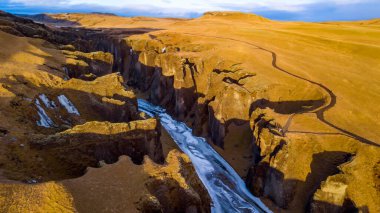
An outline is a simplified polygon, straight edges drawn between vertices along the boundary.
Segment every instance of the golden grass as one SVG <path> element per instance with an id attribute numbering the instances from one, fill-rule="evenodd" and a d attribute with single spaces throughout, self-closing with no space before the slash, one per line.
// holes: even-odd
<path id="1" fill-rule="evenodd" d="M 232 69 L 237 63 L 240 70 L 255 76 L 246 80 L 244 87 L 252 93 L 253 98 L 265 98 L 271 101 L 294 101 L 328 99 L 328 94 L 317 86 L 279 71 L 272 66 L 272 54 L 257 47 L 258 46 L 276 53 L 278 66 L 298 76 L 323 84 L 334 92 L 337 98 L 336 105 L 324 113 L 326 119 L 341 128 L 380 144 L 380 71 L 380 39 L 379 20 L 374 20 L 355 22 L 330 22 L 324 23 L 282 22 L 272 21 L 252 15 L 233 13 L 210 13 L 198 19 L 164 19 L 139 17 L 129 18 L 102 15 L 64 14 L 51 16 L 76 22 L 85 27 L 92 28 L 154 28 L 163 30 L 150 32 L 157 37 L 153 39 L 147 35 L 130 36 L 127 41 L 148 43 L 159 50 L 167 46 L 169 56 L 174 64 L 177 59 L 186 57 L 196 60 L 206 61 L 204 70 L 221 69 Z M 3 99 L 0 103 L 0 120 L 13 131 L 28 130 L 7 117 L 7 108 L 11 99 L 18 93 L 27 94 L 29 98 L 35 96 L 41 90 L 29 91 L 29 87 L 22 86 L 16 77 L 11 75 L 22 75 L 35 85 L 53 88 L 78 90 L 101 95 L 109 95 L 121 85 L 115 84 L 108 90 L 96 90 L 100 87 L 110 87 L 110 85 L 102 85 L 102 78 L 85 85 L 73 80 L 63 83 L 59 77 L 60 73 L 44 68 L 44 64 L 58 68 L 66 62 L 65 56 L 59 51 L 52 48 L 40 39 L 21 38 L 0 32 L 0 44 L 6 51 L 0 51 L 0 77 L 13 87 L 11 88 L 0 87 L 0 94 Z M 379 211 L 378 195 L 376 174 L 373 169 L 379 160 L 379 148 L 361 145 L 345 136 L 307 136 L 303 134 L 293 134 L 288 136 L 291 142 L 288 148 L 289 153 L 302 153 L 302 155 L 291 154 L 287 162 L 298 162 L 287 167 L 279 165 L 275 167 L 288 171 L 284 178 L 304 181 L 309 173 L 313 153 L 328 151 L 344 151 L 350 153 L 357 153 L 355 160 L 341 168 L 348 177 L 349 185 L 347 189 L 350 197 L 354 198 L 357 206 L 367 205 L 371 211 Z M 329 127 L 310 114 L 303 114 L 295 117 L 290 127 L 292 131 L 311 131 L 336 132 L 336 129 Z M 70 209 L 70 196 L 63 193 L 60 186 L 48 186 L 54 197 L 62 199 L 63 205 Z M 207 79 L 211 72 L 198 75 L 198 90 L 204 93 L 207 89 L 207 83 L 199 79 Z M 148 164 L 144 171 L 154 176 L 164 171 Z M 267 111 L 268 116 L 274 117 L 282 124 L 286 122 L 286 116 Z M 216 115 L 220 117 L 242 117 L 231 104 L 230 115 Z M 214 82 L 212 93 L 222 93 L 227 90 Z M 156 65 L 156 61 L 149 61 L 149 57 L 139 59 L 146 65 Z M 81 190 L 82 196 L 92 192 L 82 188 L 73 190 Z M 177 172 L 178 167 L 167 167 L 169 172 Z M 233 150 L 227 160 L 231 161 L 236 154 Z M 172 51 L 176 46 L 182 51 L 177 54 Z M 174 70 L 166 69 L 166 75 L 171 75 Z M 185 183 L 179 177 L 178 181 L 185 187 Z M 130 171 L 141 172 L 141 168 Z M 233 133 L 229 137 L 236 138 Z M 72 187 L 78 187 L 77 182 Z"/>
<path id="2" fill-rule="evenodd" d="M 111 28 L 115 26 L 127 28 L 164 28 L 160 31 L 149 33 L 156 35 L 165 45 L 178 44 L 191 52 L 197 52 L 198 57 L 209 59 L 218 56 L 221 60 L 238 62 L 243 69 L 257 74 L 256 78 L 247 83 L 246 87 L 251 87 L 257 90 L 276 87 L 270 95 L 272 99 L 291 100 L 316 98 L 326 96 L 313 85 L 280 72 L 271 66 L 272 58 L 269 53 L 255 48 L 246 42 L 257 45 L 277 53 L 277 62 L 280 67 L 295 74 L 322 84 L 331 89 L 337 97 L 337 104 L 326 113 L 326 119 L 340 127 L 373 141 L 380 143 L 380 135 L 377 130 L 380 129 L 380 108 L 376 106 L 380 105 L 380 62 L 380 33 L 377 20 L 353 22 L 334 22 L 318 23 L 270 21 L 254 15 L 224 12 L 219 13 L 209 13 L 198 19 L 181 20 L 159 19 L 154 18 L 154 23 L 145 20 L 134 22 L 133 18 L 113 17 L 105 18 L 106 21 L 91 26 L 85 23 L 90 20 L 104 18 L 103 16 L 76 14 L 65 16 L 68 20 L 79 20 L 84 27 L 107 27 Z M 138 40 L 147 35 L 140 35 L 133 39 Z M 199 46 L 199 51 L 194 47 Z"/>
<path id="3" fill-rule="evenodd" d="M 18 213 L 31 212 L 35 213 L 54 212 L 59 212 L 66 213 L 75 212 L 73 204 L 73 200 L 71 196 L 65 189 L 61 184 L 53 182 L 46 183 L 33 185 L 19 184 L 0 184 L 0 212 Z"/>
<path id="4" fill-rule="evenodd" d="M 209 83 L 201 80 L 209 78 L 212 69 L 232 69 L 237 63 L 239 69 L 246 73 L 255 74 L 255 76 L 244 81 L 244 87 L 252 93 L 253 98 L 263 98 L 273 101 L 331 100 L 328 93 L 317 85 L 279 71 L 272 66 L 273 58 L 271 52 L 276 54 L 278 67 L 300 77 L 322 84 L 331 90 L 336 96 L 336 104 L 324 113 L 326 120 L 339 127 L 376 143 L 380 145 L 380 71 L 380 39 L 379 20 L 373 20 L 353 22 L 334 22 L 318 23 L 270 21 L 250 14 L 223 13 L 210 13 L 200 18 L 184 20 L 153 19 L 154 21 L 134 21 L 130 18 L 111 18 L 90 26 L 89 21 L 94 16 L 76 14 L 83 26 L 92 28 L 103 27 L 112 28 L 116 26 L 126 28 L 161 28 L 162 30 L 148 33 L 155 36 L 154 40 L 146 34 L 133 36 L 126 39 L 138 51 L 144 50 L 146 44 L 158 51 L 166 46 L 168 52 L 160 58 L 163 69 L 164 75 L 172 75 L 175 62 L 182 58 L 205 61 L 203 69 L 207 71 L 197 75 L 197 91 L 214 94 L 219 91 L 220 95 L 229 90 L 220 85 L 220 81 L 211 82 L 211 91 L 207 89 Z M 290 142 L 287 147 L 288 159 L 277 159 L 272 166 L 286 173 L 284 179 L 305 181 L 311 171 L 310 166 L 313 154 L 329 151 L 343 151 L 349 153 L 357 153 L 356 159 L 342 167 L 348 184 L 347 192 L 358 207 L 366 205 L 372 211 L 378 211 L 380 205 L 377 198 L 380 193 L 374 184 L 378 184 L 374 167 L 379 158 L 377 147 L 372 147 L 345 136 L 338 135 L 288 134 L 287 138 Z M 302 114 L 294 117 L 289 129 L 293 131 L 332 133 L 339 133 L 340 131 L 325 124 L 312 114 Z M 241 174 L 244 170 L 237 164 L 246 162 L 237 160 L 240 147 L 233 149 L 234 144 L 239 141 L 232 131 L 227 138 L 228 151 L 220 151 Z M 233 117 L 244 117 L 237 112 L 241 108 L 235 106 L 240 101 L 235 100 L 224 103 L 225 108 L 231 107 L 227 114 L 215 115 L 226 119 Z M 289 115 L 276 114 L 267 109 L 266 114 L 284 126 Z M 143 55 L 139 58 L 141 63 L 154 67 L 158 62 L 151 61 L 148 56 Z M 304 192 L 300 191 L 296 200 L 302 198 Z M 295 202 L 293 208 L 300 208 L 300 203 Z M 176 54 L 175 47 L 182 50 Z M 248 149 L 250 145 L 240 145 Z M 183 83 L 180 87 L 187 87 Z"/>

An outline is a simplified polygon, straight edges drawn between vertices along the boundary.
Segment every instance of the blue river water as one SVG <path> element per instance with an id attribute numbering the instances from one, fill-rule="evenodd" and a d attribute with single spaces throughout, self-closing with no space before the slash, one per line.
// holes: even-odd
<path id="1" fill-rule="evenodd" d="M 166 130 L 177 144 L 182 151 L 189 156 L 200 179 L 209 193 L 212 200 L 212 212 L 216 213 L 245 212 L 249 213 L 254 212 L 271 212 L 259 199 L 251 194 L 246 187 L 245 183 L 227 162 L 208 144 L 204 138 L 194 136 L 191 129 L 184 123 L 174 120 L 171 116 L 166 113 L 165 109 L 154 105 L 144 100 L 138 99 L 139 110 L 148 114 L 146 115 L 159 117 L 161 124 Z"/>

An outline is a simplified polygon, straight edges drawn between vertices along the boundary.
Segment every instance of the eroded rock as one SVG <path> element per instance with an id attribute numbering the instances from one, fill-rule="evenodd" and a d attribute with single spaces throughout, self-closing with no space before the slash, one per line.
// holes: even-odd
<path id="1" fill-rule="evenodd" d="M 147 155 L 156 162 L 163 162 L 163 157 L 162 148 L 159 140 L 160 134 L 160 126 L 157 120 L 153 119 L 147 119 L 149 120 L 133 121 L 126 123 L 92 122 L 85 123 L 85 124 L 76 126 L 71 129 L 40 139 L 35 138 L 31 145 L 32 148 L 45 149 L 55 149 L 56 153 L 61 153 L 62 155 L 72 159 L 74 165 L 76 156 L 80 156 L 82 158 L 84 153 L 91 156 L 95 162 L 103 161 L 110 163 L 117 161 L 118 157 L 122 155 L 129 155 L 133 161 L 138 164 L 142 162 L 144 155 Z M 82 152 L 83 154 L 75 153 L 76 152 Z"/>
<path id="2" fill-rule="evenodd" d="M 71 51 L 63 50 L 63 53 L 66 55 L 67 59 L 65 67 L 66 74 L 71 78 L 79 78 L 85 80 L 92 80 L 97 77 L 90 77 L 93 75 L 99 77 L 112 73 L 113 61 L 113 54 L 97 51 L 99 52 L 85 53 L 77 51 Z"/>

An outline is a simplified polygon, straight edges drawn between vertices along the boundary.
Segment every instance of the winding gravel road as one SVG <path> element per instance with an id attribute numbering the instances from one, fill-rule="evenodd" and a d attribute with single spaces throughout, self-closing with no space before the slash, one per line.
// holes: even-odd
<path id="1" fill-rule="evenodd" d="M 319 87 L 327 93 L 329 97 L 329 101 L 325 102 L 325 104 L 318 109 L 309 111 L 305 110 L 296 114 L 314 113 L 320 121 L 329 126 L 340 132 L 344 135 L 366 144 L 378 147 L 380 147 L 380 144 L 365 138 L 335 125 L 329 121 L 325 119 L 324 113 L 336 105 L 336 96 L 331 89 L 326 86 L 322 84 L 295 74 L 282 68 L 277 65 L 277 55 L 275 52 L 271 51 L 253 43 L 237 39 L 225 37 L 204 35 L 192 33 L 182 33 L 184 34 L 194 36 L 204 37 L 234 41 L 255 47 L 257 49 L 270 53 L 272 56 L 272 65 L 275 69 L 293 77 L 302 80 Z M 290 125 L 295 114 L 291 115 L 286 123 L 284 130 L 285 135 Z M 324 135 L 326 133 L 320 133 L 320 135 Z M 312 134 L 318 134 L 317 132 Z M 307 134 L 307 132 L 304 133 Z"/>

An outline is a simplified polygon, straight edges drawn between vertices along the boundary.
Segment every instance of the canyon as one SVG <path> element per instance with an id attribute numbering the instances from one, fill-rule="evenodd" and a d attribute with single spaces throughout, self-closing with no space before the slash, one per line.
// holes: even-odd
<path id="1" fill-rule="evenodd" d="M 380 147 L 379 75 L 380 47 L 378 21 L 310 23 L 273 21 L 256 15 L 233 12 L 210 12 L 197 19 L 165 19 L 141 17 L 128 18 L 104 14 L 50 14 L 48 26 L 4 13 L 0 14 L 0 29 L 1 63 L 0 67 L 1 121 L 0 131 L 1 153 L 1 211 L 13 212 L 57 210 L 87 212 L 111 210 L 118 213 L 124 210 L 147 212 L 210 212 L 211 199 L 186 154 L 182 153 L 163 128 L 157 118 L 151 118 L 138 110 L 137 97 L 164 108 L 176 119 L 187 124 L 195 135 L 203 137 L 235 170 L 245 182 L 247 188 L 274 212 L 380 212 Z M 28 16 L 38 22 L 44 22 L 47 18 Z M 110 197 L 110 201 L 104 201 L 103 196 Z"/>

